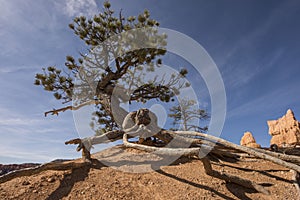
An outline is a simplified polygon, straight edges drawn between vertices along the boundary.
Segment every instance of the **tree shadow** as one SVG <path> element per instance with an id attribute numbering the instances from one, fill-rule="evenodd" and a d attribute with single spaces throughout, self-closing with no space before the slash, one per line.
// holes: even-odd
<path id="1" fill-rule="evenodd" d="M 88 174 L 91 168 L 96 169 L 101 169 L 104 165 L 97 160 L 96 159 L 92 159 L 91 163 L 85 166 L 80 168 L 72 169 L 71 173 L 67 175 L 65 175 L 63 179 L 60 182 L 60 184 L 57 189 L 50 194 L 46 199 L 47 200 L 52 200 L 61 199 L 64 197 L 68 196 L 76 182 L 83 181 L 84 181 L 87 176 L 88 178 Z"/>
<path id="2" fill-rule="evenodd" d="M 232 183 L 226 182 L 226 187 L 228 190 L 229 191 L 235 196 L 239 199 L 247 200 L 251 200 L 252 199 L 248 197 L 247 195 L 246 197 L 246 193 L 256 193 L 258 192 L 254 189 L 246 188 L 236 184 Z"/>
<path id="3" fill-rule="evenodd" d="M 176 176 L 163 171 L 164 170 L 157 170 L 156 172 L 162 175 L 166 176 L 170 178 L 172 178 L 183 183 L 191 185 L 191 186 L 206 190 L 210 191 L 222 198 L 225 199 L 229 200 L 233 200 L 234 199 L 230 197 L 222 193 L 221 193 L 214 189 L 210 187 L 193 182 Z"/>
<path id="4" fill-rule="evenodd" d="M 226 182 L 226 188 L 235 196 L 239 199 L 246 200 L 252 200 L 245 194 L 247 193 L 249 194 L 254 193 L 258 193 L 255 189 L 247 188 L 244 187 L 234 183 Z M 264 187 L 269 187 L 273 185 L 269 183 L 261 183 L 263 184 L 258 184 Z"/>
<path id="5" fill-rule="evenodd" d="M 242 171 L 253 172 L 253 171 L 269 177 L 271 178 L 275 178 L 277 180 L 282 181 L 288 183 L 293 183 L 293 181 L 285 179 L 281 177 L 268 173 L 269 172 L 286 171 L 290 171 L 288 170 L 272 170 L 274 169 L 268 170 L 262 170 L 250 169 L 234 166 L 226 164 L 223 163 L 222 166 L 226 166 L 228 167 L 237 169 Z M 268 186 L 268 184 L 266 184 L 264 185 Z"/>
<path id="6" fill-rule="evenodd" d="M 182 156 L 176 160 L 169 165 L 170 166 L 174 166 L 182 164 L 189 163 L 195 160 L 198 160 L 199 162 L 199 158 L 195 158 L 187 156 Z"/>

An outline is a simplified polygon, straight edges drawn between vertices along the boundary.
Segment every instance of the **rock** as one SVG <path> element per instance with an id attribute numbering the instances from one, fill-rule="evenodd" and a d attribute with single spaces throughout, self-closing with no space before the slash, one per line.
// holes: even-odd
<path id="1" fill-rule="evenodd" d="M 47 183 L 48 182 L 50 183 L 55 182 L 55 178 L 53 177 L 51 177 L 47 179 Z"/>
<path id="2" fill-rule="evenodd" d="M 21 188 L 19 191 L 20 194 L 22 194 L 26 193 L 26 189 L 25 188 Z"/>
<path id="3" fill-rule="evenodd" d="M 262 147 L 260 145 L 256 143 L 256 141 L 253 136 L 251 132 L 245 132 L 242 138 L 241 137 L 240 145 L 254 148 L 258 148 Z"/>
<path id="4" fill-rule="evenodd" d="M 246 145 L 247 147 L 256 148 L 261 148 L 261 145 L 260 145 L 256 143 L 251 143 Z"/>
<path id="5" fill-rule="evenodd" d="M 256 143 L 256 142 L 252 134 L 250 133 L 252 132 L 245 132 L 240 142 L 240 144 L 244 146 L 251 143 Z"/>
<path id="6" fill-rule="evenodd" d="M 273 120 L 267 121 L 267 123 L 269 127 L 269 133 L 272 137 L 270 143 L 278 145 L 280 147 L 290 146 L 295 145 L 299 145 L 300 143 L 300 124 L 296 119 L 292 110 L 290 109 L 285 113 L 287 114 L 277 120 Z"/>
<path id="7" fill-rule="evenodd" d="M 22 182 L 22 185 L 29 185 L 30 183 L 30 182 L 26 180 Z"/>

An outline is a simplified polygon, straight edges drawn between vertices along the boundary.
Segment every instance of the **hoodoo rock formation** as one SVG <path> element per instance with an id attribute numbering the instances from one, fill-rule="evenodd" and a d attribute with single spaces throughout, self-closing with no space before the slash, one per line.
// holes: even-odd
<path id="1" fill-rule="evenodd" d="M 262 147 L 260 145 L 256 143 L 256 141 L 251 132 L 245 132 L 242 138 L 241 137 L 240 145 L 254 148 L 258 148 Z"/>
<path id="2" fill-rule="evenodd" d="M 267 121 L 267 123 L 269 127 L 269 134 L 272 135 L 271 142 L 269 143 L 279 145 L 277 146 L 282 147 L 294 145 L 300 145 L 300 124 L 296 119 L 292 110 L 290 108 L 285 115 L 277 120 L 273 120 Z"/>

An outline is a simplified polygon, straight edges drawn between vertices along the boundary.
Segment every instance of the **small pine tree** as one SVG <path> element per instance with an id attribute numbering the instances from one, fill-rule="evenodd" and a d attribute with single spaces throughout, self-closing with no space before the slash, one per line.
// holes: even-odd
<path id="1" fill-rule="evenodd" d="M 196 106 L 196 101 L 187 99 L 179 99 L 179 104 L 170 108 L 170 112 L 169 117 L 173 118 L 173 126 L 178 126 L 182 127 L 178 129 L 185 131 L 191 130 L 201 132 L 206 132 L 208 128 L 207 126 L 201 127 L 197 124 L 194 123 L 195 120 L 205 120 L 209 119 L 209 115 L 208 114 L 205 110 L 192 108 Z"/>

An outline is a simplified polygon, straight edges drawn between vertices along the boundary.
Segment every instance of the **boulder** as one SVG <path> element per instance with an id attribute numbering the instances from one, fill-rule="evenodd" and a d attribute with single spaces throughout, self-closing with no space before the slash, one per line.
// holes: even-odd
<path id="1" fill-rule="evenodd" d="M 290 109 L 289 109 L 284 116 L 280 118 L 277 120 L 273 120 L 267 121 L 267 122 L 269 129 L 269 133 L 272 137 L 270 143 L 278 145 L 280 147 L 282 147 L 286 145 L 299 145 L 300 143 L 300 124 L 296 119 L 292 110 Z"/>
<path id="2" fill-rule="evenodd" d="M 251 132 L 245 132 L 242 138 L 241 137 L 240 145 L 254 148 L 258 148 L 262 147 L 260 145 L 256 143 L 256 141 Z"/>

